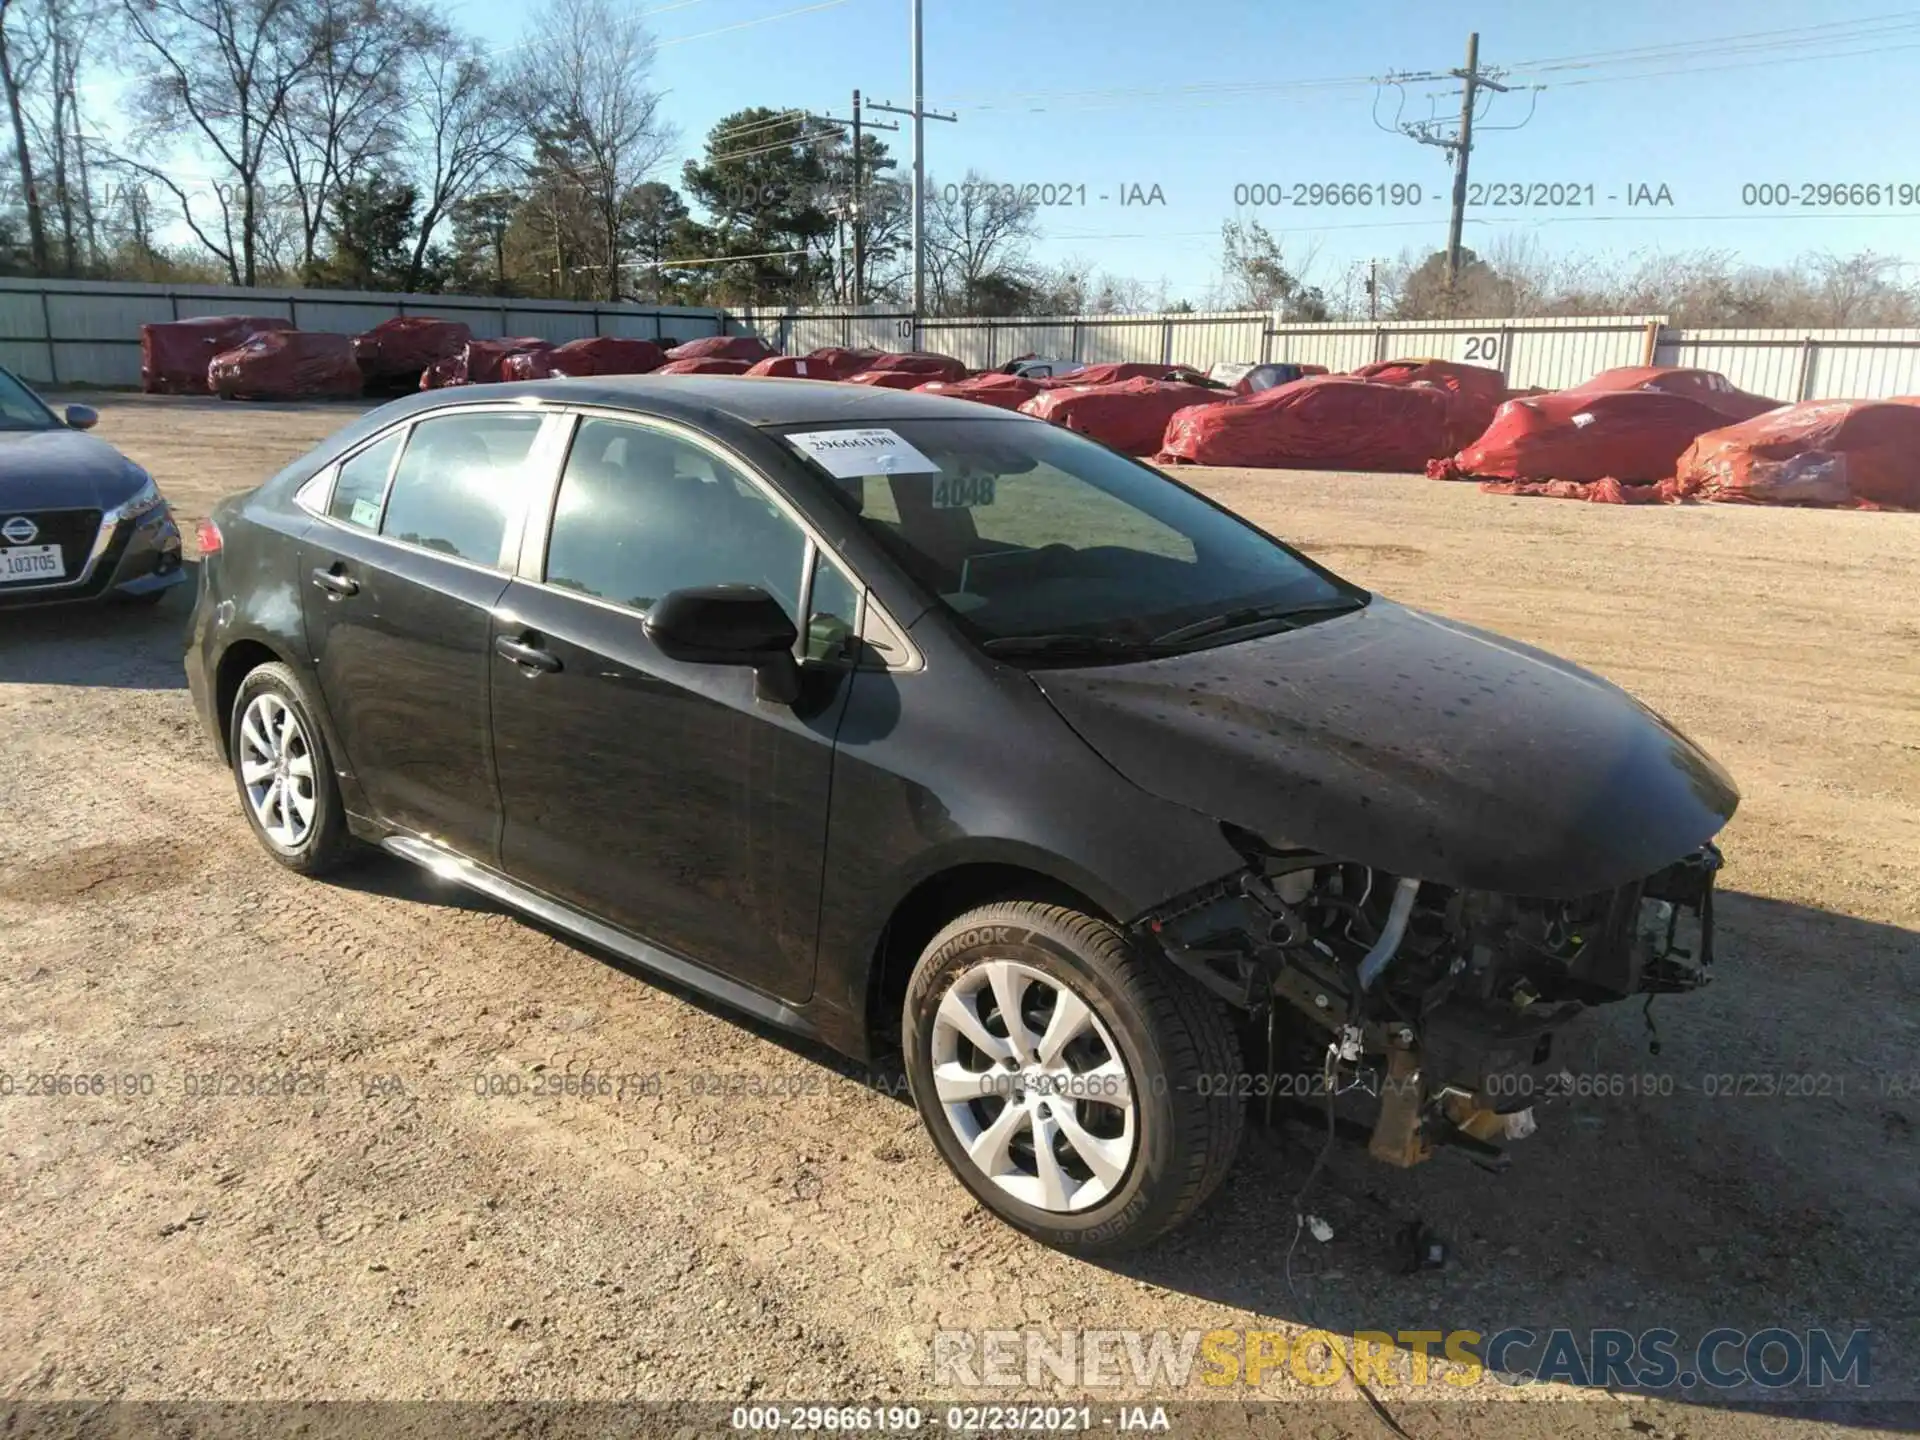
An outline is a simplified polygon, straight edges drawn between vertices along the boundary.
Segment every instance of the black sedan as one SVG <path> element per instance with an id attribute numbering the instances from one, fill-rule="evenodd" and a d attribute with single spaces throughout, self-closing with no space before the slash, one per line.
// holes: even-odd
<path id="1" fill-rule="evenodd" d="M 1555 1037 L 1584 1007 L 1698 986 L 1709 976 L 1715 837 L 1738 797 L 1714 761 L 1616 687 L 1547 654 L 1371 595 L 1159 472 L 1045 422 L 936 397 L 802 381 L 628 376 L 430 392 L 377 410 L 211 518 L 188 658 L 190 688 L 260 842 L 284 866 L 316 874 L 370 842 L 749 1013 L 871 1062 L 899 1056 L 935 1145 L 978 1200 L 1036 1238 L 1084 1253 L 1137 1246 L 1188 1217 L 1228 1172 L 1252 1098 L 1367 1110 L 1359 1130 L 1382 1161 L 1411 1165 L 1446 1144 L 1486 1157 L 1532 1128 L 1528 1099 L 1558 1071 Z"/>
<path id="2" fill-rule="evenodd" d="M 83 432 L 97 423 L 97 412 L 85 405 L 70 405 L 59 418 L 18 378 L 0 369 L 0 608 L 114 598 L 152 603 L 188 576 L 182 565 L 181 534 L 151 475 L 108 444 Z"/>

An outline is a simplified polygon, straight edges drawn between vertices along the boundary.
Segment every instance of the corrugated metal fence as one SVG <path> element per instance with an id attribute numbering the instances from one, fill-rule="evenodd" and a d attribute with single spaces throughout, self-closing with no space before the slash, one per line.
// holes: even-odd
<path id="1" fill-rule="evenodd" d="M 1920 394 L 1920 329 L 1860 329 L 1797 331 L 1774 329 L 1707 329 L 1663 331 L 1655 363 L 1719 370 L 1742 388 L 1784 400 L 1885 397 Z"/>
<path id="2" fill-rule="evenodd" d="M 992 368 L 1025 354 L 1087 362 L 1138 361 L 1206 366 L 1218 362 L 1286 361 L 1319 364 L 1340 372 L 1383 359 L 1441 357 L 1502 370 L 1513 388 L 1567 386 L 1612 367 L 1653 364 L 1693 366 L 1720 371 L 1741 388 L 1780 399 L 1871 398 L 1920 393 L 1920 330 L 1856 329 L 1803 331 L 1679 328 L 1660 315 L 1460 319 L 1444 321 L 1292 323 L 1263 311 L 1062 317 L 928 318 L 915 330 L 911 313 L 894 308 L 730 311 L 728 329 L 756 333 L 789 354 L 826 346 L 919 347 L 948 353 L 977 368 Z"/>
<path id="3" fill-rule="evenodd" d="M 1740 387 L 1784 400 L 1920 394 L 1920 330 L 1708 330 L 1671 327 L 1664 316 L 1499 318 L 1420 322 L 1339 322 L 1299 324 L 1262 311 L 1061 317 L 925 318 L 894 307 L 721 310 L 461 296 L 0 278 L 0 363 L 38 384 L 138 385 L 140 324 L 223 312 L 280 316 L 305 329 L 358 332 L 395 315 L 427 313 L 466 321 L 479 336 L 532 334 L 558 342 L 598 334 L 686 340 L 715 334 L 754 332 L 789 354 L 830 346 L 937 349 L 985 370 L 1027 353 L 1085 362 L 1140 361 L 1205 367 L 1217 362 L 1294 361 L 1345 371 L 1373 361 L 1430 356 L 1499 368 L 1513 387 L 1570 385 L 1612 366 L 1658 363 L 1717 369 Z"/>
<path id="4" fill-rule="evenodd" d="M 466 322 L 477 336 L 536 335 L 556 342 L 600 334 L 652 339 L 667 336 L 682 340 L 725 333 L 725 312 L 717 309 L 618 305 L 441 295 L 415 295 L 324 290 L 177 285 L 0 278 L 0 364 L 34 383 L 136 386 L 140 383 L 140 325 L 210 314 L 252 314 L 286 319 L 303 329 L 356 333 L 401 314 L 429 314 Z"/>

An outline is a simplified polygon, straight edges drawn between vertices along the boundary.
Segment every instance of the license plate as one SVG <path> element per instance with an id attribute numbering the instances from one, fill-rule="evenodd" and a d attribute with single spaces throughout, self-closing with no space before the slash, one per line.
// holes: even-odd
<path id="1" fill-rule="evenodd" d="M 0 547 L 0 583 L 23 581 L 61 580 L 65 575 L 64 559 L 59 545 L 47 544 L 35 546 L 13 547 Z"/>

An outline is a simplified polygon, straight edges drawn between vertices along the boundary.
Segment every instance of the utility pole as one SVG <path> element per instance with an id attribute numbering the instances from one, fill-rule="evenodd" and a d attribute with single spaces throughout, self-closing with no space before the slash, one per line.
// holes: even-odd
<path id="1" fill-rule="evenodd" d="M 919 327 L 925 312 L 925 242 L 924 209 L 925 195 L 924 120 L 957 121 L 957 115 L 928 112 L 924 105 L 922 0 L 909 0 L 911 12 L 911 78 L 913 103 L 911 109 L 875 103 L 871 109 L 911 116 L 913 120 L 912 248 L 913 252 L 913 308 L 916 348 L 919 342 Z"/>
<path id="2" fill-rule="evenodd" d="M 864 229 L 862 219 L 862 123 L 860 90 L 856 87 L 852 93 L 851 213 L 853 259 L 851 293 L 853 306 L 858 307 L 862 301 L 864 265 Z"/>
<path id="3" fill-rule="evenodd" d="M 806 118 L 816 122 L 851 127 L 852 139 L 850 214 L 852 229 L 852 303 L 857 306 L 863 300 L 865 252 L 865 217 L 862 137 L 865 129 L 898 132 L 899 125 L 863 121 L 861 90 L 852 91 L 851 119 L 809 114 Z"/>
<path id="4" fill-rule="evenodd" d="M 1452 161 L 1454 171 L 1446 257 L 1448 297 L 1451 310 L 1462 261 L 1462 236 L 1476 103 L 1482 89 L 1506 94 L 1510 87 L 1500 82 L 1506 70 L 1482 70 L 1478 62 L 1479 36 L 1475 31 L 1468 36 L 1464 68 L 1441 72 L 1397 73 L 1386 76 L 1381 83 L 1397 85 L 1454 79 L 1461 83 L 1461 108 L 1456 126 L 1449 134 L 1438 119 L 1397 123 L 1397 129 L 1416 141 L 1441 148 Z"/>
<path id="5" fill-rule="evenodd" d="M 1454 149 L 1455 172 L 1450 216 L 1447 255 L 1448 290 L 1451 295 L 1457 282 L 1460 265 L 1462 231 L 1467 193 L 1468 170 L 1472 143 L 1472 125 L 1476 90 L 1480 82 L 1478 67 L 1478 33 L 1471 32 L 1468 39 L 1464 71 L 1457 72 L 1462 78 L 1462 104 L 1457 143 Z"/>

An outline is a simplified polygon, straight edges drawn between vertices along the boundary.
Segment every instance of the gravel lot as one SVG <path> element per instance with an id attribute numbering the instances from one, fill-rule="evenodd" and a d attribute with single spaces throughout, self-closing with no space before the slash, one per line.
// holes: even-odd
<path id="1" fill-rule="evenodd" d="M 1235 1177 L 1200 1222 L 1143 1257 L 1095 1266 L 1037 1248 L 978 1212 L 942 1168 L 903 1097 L 840 1074 L 829 1057 L 749 1026 L 384 857 L 331 884 L 298 880 L 261 855 L 190 712 L 179 656 L 190 595 L 177 591 L 156 613 L 0 613 L 0 1072 L 15 1079 L 0 1103 L 0 1396 L 38 1398 L 878 1399 L 935 1395 L 928 1346 L 935 1327 L 1379 1329 L 1650 1328 L 1872 1327 L 1878 1391 L 1912 1400 L 1920 1337 L 1920 515 L 1608 507 L 1500 498 L 1417 479 L 1217 470 L 1185 476 L 1367 586 L 1560 652 L 1621 683 L 1680 724 L 1734 772 L 1746 799 L 1726 834 L 1717 985 L 1655 1006 L 1662 1050 L 1652 1057 L 1638 1006 L 1589 1024 L 1578 1067 L 1673 1078 L 1673 1094 L 1557 1102 L 1502 1178 L 1450 1157 L 1404 1175 L 1338 1151 L 1308 1204 L 1336 1233 L 1295 1251 L 1289 1202 L 1319 1144 L 1306 1130 L 1255 1131 Z M 353 409 L 92 396 L 106 437 L 153 471 L 187 524 L 347 421 Z M 1711 1395 L 1652 1400 L 1487 1385 L 1448 1394 L 1380 1389 L 1380 1398 L 1413 1434 L 1799 1435 L 1825 1429 L 1838 1412 L 1757 1413 Z M 1276 1372 L 1254 1397 L 1321 1401 L 1299 1434 L 1388 1434 L 1352 1390 L 1310 1391 Z M 190 1097 L 189 1076 L 326 1072 L 324 1095 Z M 480 1096 L 477 1088 L 586 1071 L 634 1078 L 625 1097 Z M 50 1072 L 154 1077 L 146 1095 L 29 1097 L 25 1076 Z M 1393 1237 L 1417 1216 L 1452 1243 L 1444 1270 L 1402 1276 Z M 797 1093 L 711 1096 L 706 1076 Z"/>

